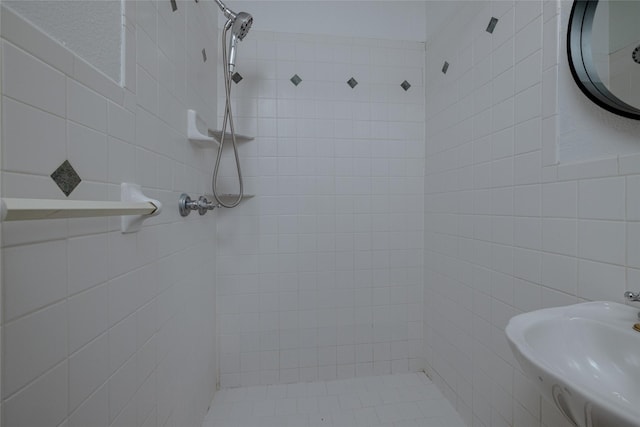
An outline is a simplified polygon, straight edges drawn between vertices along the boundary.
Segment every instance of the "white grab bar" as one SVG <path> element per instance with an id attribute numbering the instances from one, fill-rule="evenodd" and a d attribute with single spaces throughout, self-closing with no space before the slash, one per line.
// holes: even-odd
<path id="1" fill-rule="evenodd" d="M 137 184 L 121 183 L 121 201 L 87 201 L 44 199 L 10 198 L 0 198 L 0 221 L 6 221 L 74 218 L 110 216 L 122 216 L 122 233 L 138 231 L 143 221 L 149 217 L 159 214 L 163 205 L 158 201 L 144 196 Z"/>

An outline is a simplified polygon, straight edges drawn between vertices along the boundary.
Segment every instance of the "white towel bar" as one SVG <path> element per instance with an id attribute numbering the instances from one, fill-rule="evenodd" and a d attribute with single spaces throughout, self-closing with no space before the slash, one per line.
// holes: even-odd
<path id="1" fill-rule="evenodd" d="M 53 219 L 110 216 L 122 216 L 122 233 L 138 231 L 144 219 L 159 214 L 162 207 L 161 202 L 142 195 L 139 185 L 124 183 L 121 186 L 121 201 L 87 201 L 44 199 L 10 198 L 0 198 L 0 221 L 7 221 Z"/>
<path id="2" fill-rule="evenodd" d="M 93 217 L 102 216 L 139 215 L 148 215 L 153 213 L 158 209 L 152 202 L 124 202 L 90 201 L 60 200 L 44 199 L 1 198 L 0 218 L 4 221 L 49 219 Z"/>

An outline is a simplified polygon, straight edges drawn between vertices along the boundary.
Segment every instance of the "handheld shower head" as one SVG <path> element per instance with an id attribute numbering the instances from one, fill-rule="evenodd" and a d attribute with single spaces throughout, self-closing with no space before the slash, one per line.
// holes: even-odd
<path id="1" fill-rule="evenodd" d="M 251 27 L 253 20 L 252 16 L 245 12 L 239 12 L 233 20 L 229 19 L 227 25 L 231 25 L 231 35 L 229 41 L 229 57 L 228 59 L 229 73 L 233 73 L 235 67 L 235 63 L 237 47 L 238 42 L 243 40 Z"/>
<path id="2" fill-rule="evenodd" d="M 233 24 L 231 31 L 237 36 L 239 40 L 243 40 L 248 33 L 251 27 L 253 22 L 253 18 L 249 13 L 243 12 L 239 12 L 234 19 Z"/>
<path id="3" fill-rule="evenodd" d="M 215 0 L 220 9 L 228 20 L 225 26 L 225 30 L 231 29 L 231 34 L 229 42 L 229 58 L 228 63 L 229 69 L 229 73 L 233 73 L 235 66 L 235 61 L 237 45 L 238 41 L 242 41 L 249 31 L 253 23 L 253 19 L 251 15 L 245 12 L 236 13 L 231 10 L 220 0 Z"/>
<path id="4" fill-rule="evenodd" d="M 237 46 L 238 41 L 242 41 L 249 31 L 253 23 L 253 19 L 251 15 L 245 12 L 239 12 L 238 14 L 234 14 L 234 17 L 229 19 L 226 26 L 231 26 L 231 34 L 229 42 L 229 60 L 228 58 L 229 73 L 233 73 L 235 66 L 235 62 Z"/>

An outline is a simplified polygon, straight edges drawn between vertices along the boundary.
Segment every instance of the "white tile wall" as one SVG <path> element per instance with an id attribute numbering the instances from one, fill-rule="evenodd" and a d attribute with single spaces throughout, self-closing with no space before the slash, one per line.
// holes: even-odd
<path id="1" fill-rule="evenodd" d="M 220 369 L 222 386 L 286 383 L 421 370 L 422 315 L 421 310 L 422 284 L 424 137 L 423 43 L 253 32 L 239 46 L 237 70 L 244 78 L 239 84 L 232 83 L 237 132 L 256 136 L 256 140 L 239 146 L 246 192 L 257 195 L 232 211 L 218 213 L 218 306 L 221 343 Z M 236 189 L 234 169 L 222 170 L 221 189 Z M 303 81 L 296 87 L 288 80 L 296 73 Z M 353 90 L 346 83 L 352 76 L 359 82 Z M 406 93 L 399 85 L 406 79 L 412 86 Z M 224 112 L 220 97 L 217 111 Z"/>
<path id="2" fill-rule="evenodd" d="M 190 146 L 185 134 L 187 108 L 194 108 L 211 120 L 216 117 L 216 66 L 197 55 L 203 47 L 215 51 L 217 45 L 216 12 L 210 3 L 179 2 L 178 12 L 171 12 L 170 2 L 140 1 L 126 3 L 127 42 L 125 88 L 117 85 L 7 9 L 2 8 L 2 195 L 9 197 L 65 198 L 49 176 L 64 160 L 68 158 L 83 180 L 70 197 L 76 199 L 118 200 L 120 182 L 142 183 L 145 193 L 162 201 L 166 209 L 136 234 L 120 234 L 119 219 L 106 218 L 2 223 L 3 304 L 2 321 L 2 426 L 10 426 L 200 426 L 216 386 L 215 321 L 215 216 L 180 218 L 175 202 L 182 191 L 198 195 L 207 192 L 213 153 Z"/>
<path id="3" fill-rule="evenodd" d="M 426 363 L 430 374 L 469 425 L 484 427 L 522 425 L 556 427 L 568 425 L 552 404 L 542 400 L 513 357 L 503 332 L 509 317 L 524 311 L 587 300 L 622 300 L 624 290 L 637 288 L 637 195 L 636 154 L 565 165 L 557 162 L 556 123 L 567 123 L 566 112 L 559 110 L 556 92 L 565 93 L 568 89 L 557 84 L 574 84 L 557 75 L 567 72 L 563 49 L 565 33 L 558 25 L 566 22 L 571 1 L 486 1 L 465 6 L 443 33 L 430 44 L 426 59 L 426 122 L 424 339 Z M 614 149 L 615 126 L 601 122 L 599 131 L 609 136 L 598 141 L 604 146 L 595 151 Z M 491 37 L 484 31 L 491 15 L 500 19 Z M 439 71 L 444 59 L 452 63 L 446 76 Z M 572 111 L 572 120 L 582 112 Z M 471 108 L 469 99 L 477 100 Z M 484 123 L 494 123 L 491 130 Z"/>
<path id="4" fill-rule="evenodd" d="M 469 426 L 527 425 L 564 426 L 555 408 L 540 398 L 511 355 L 502 329 L 510 317 L 522 311 L 592 299 L 617 299 L 640 278 L 637 238 L 639 165 L 637 153 L 578 164 L 557 164 L 556 136 L 562 119 L 556 93 L 562 90 L 562 32 L 557 32 L 568 2 L 525 0 L 469 4 L 430 46 L 425 60 L 422 43 L 253 32 L 239 47 L 238 70 L 245 79 L 233 87 L 237 130 L 257 139 L 240 147 L 247 192 L 257 195 L 236 209 L 182 220 L 171 208 L 180 192 L 207 193 L 213 152 L 190 147 L 184 136 L 185 109 L 194 107 L 211 124 L 222 110 L 215 58 L 217 36 L 212 25 L 217 15 L 208 3 L 180 2 L 175 14 L 165 2 L 130 2 L 126 4 L 125 88 L 117 85 L 9 11 L 2 9 L 2 194 L 11 197 L 63 198 L 48 175 L 68 157 L 84 179 L 71 198 L 118 198 L 120 181 L 137 181 L 169 207 L 136 235 L 120 235 L 117 221 L 96 219 L 3 224 L 2 425 L 200 425 L 216 384 L 215 329 L 219 337 L 221 382 L 223 386 L 287 383 L 419 370 L 425 366 Z M 233 192 L 233 172 L 228 161 L 222 169 L 222 187 Z M 484 31 L 491 15 L 501 19 L 492 35 Z M 314 401 L 295 401 L 298 410 L 314 412 Z M 336 402 L 345 409 L 359 403 L 346 397 Z M 296 88 L 288 80 L 296 72 L 303 80 Z M 407 93 L 398 86 L 405 78 L 413 85 Z M 291 403 L 283 401 L 275 412 L 285 414 Z M 359 83 L 354 90 L 345 84 L 352 75 Z M 452 65 L 445 76 L 440 71 L 444 59 Z M 201 48 L 206 47 L 210 60 L 202 64 Z M 268 414 L 274 408 L 254 407 Z"/>

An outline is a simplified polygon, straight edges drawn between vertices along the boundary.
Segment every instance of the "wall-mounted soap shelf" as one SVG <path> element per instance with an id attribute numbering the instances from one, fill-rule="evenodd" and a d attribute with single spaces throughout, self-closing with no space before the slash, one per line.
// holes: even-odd
<path id="1" fill-rule="evenodd" d="M 254 138 L 254 137 L 249 136 L 240 134 L 236 134 L 235 136 L 236 138 L 236 142 L 239 143 L 247 142 L 255 139 Z M 220 130 L 210 130 L 209 132 L 213 137 L 218 144 L 221 138 L 222 134 Z M 227 141 L 231 141 L 231 135 L 229 132 L 225 132 L 225 140 Z"/>
<path id="2" fill-rule="evenodd" d="M 187 117 L 187 134 L 188 140 L 201 146 L 210 146 L 219 145 L 222 135 L 222 130 L 211 130 L 195 110 L 189 109 Z M 238 134 L 235 135 L 237 143 L 250 141 L 254 139 L 254 137 Z M 231 141 L 231 135 L 229 132 L 225 132 L 225 141 Z M 204 128 L 204 131 L 199 130 Z"/>

